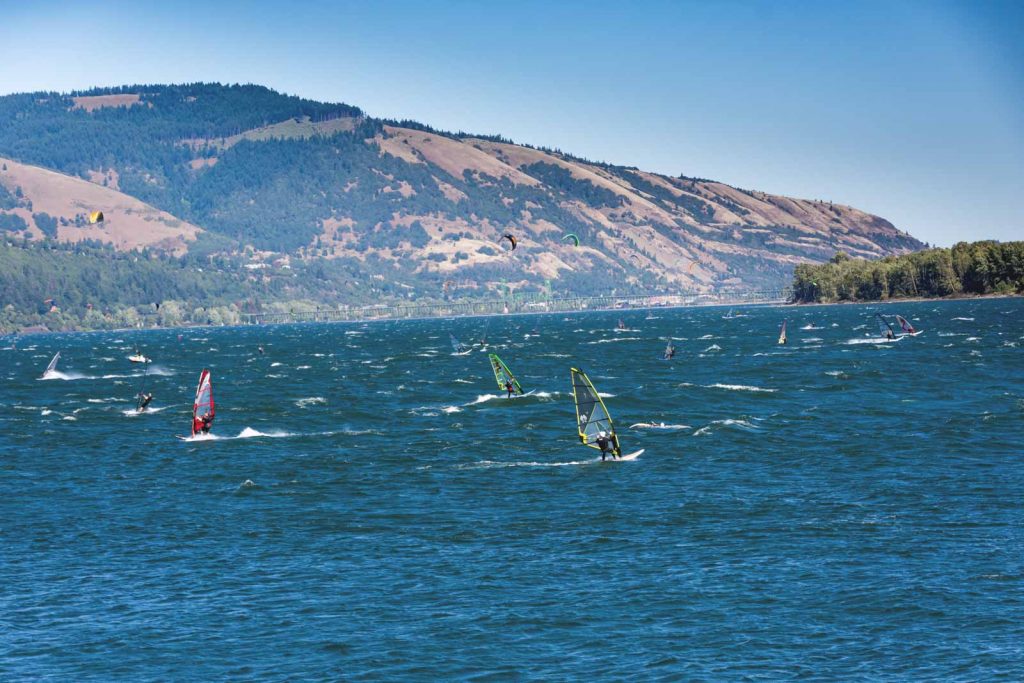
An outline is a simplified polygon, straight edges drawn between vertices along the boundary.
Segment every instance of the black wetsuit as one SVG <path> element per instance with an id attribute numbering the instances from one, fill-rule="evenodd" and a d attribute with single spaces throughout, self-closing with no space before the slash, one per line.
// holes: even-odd
<path id="1" fill-rule="evenodd" d="M 153 398 L 153 394 L 142 394 L 142 400 L 139 407 L 140 412 L 145 410 L 151 402 Z"/>
<path id="2" fill-rule="evenodd" d="M 515 391 L 514 385 L 510 382 L 505 382 L 505 388 L 507 392 L 507 398 L 511 398 L 511 397 Z"/>
<path id="3" fill-rule="evenodd" d="M 608 438 L 604 436 L 598 436 L 596 442 L 601 452 L 601 458 L 603 462 L 606 458 L 606 457 L 610 452 L 614 456 L 614 451 L 611 447 L 611 444 Z"/>

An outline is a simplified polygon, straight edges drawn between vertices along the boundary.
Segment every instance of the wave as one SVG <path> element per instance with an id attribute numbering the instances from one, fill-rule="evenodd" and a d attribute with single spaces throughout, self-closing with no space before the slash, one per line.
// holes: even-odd
<path id="1" fill-rule="evenodd" d="M 976 319 L 972 317 L 953 317 L 955 318 L 951 318 L 951 320 L 962 321 L 972 321 L 972 322 Z"/>
<path id="2" fill-rule="evenodd" d="M 816 326 L 811 323 L 808 323 L 808 324 L 804 326 L 799 328 L 799 329 L 804 331 L 817 330 L 824 329 L 821 327 Z"/>
<path id="3" fill-rule="evenodd" d="M 323 405 L 327 403 L 326 399 L 324 397 L 316 396 L 314 397 L 309 397 L 296 400 L 295 405 L 300 408 L 305 408 L 311 405 Z"/>
<path id="4" fill-rule="evenodd" d="M 635 337 L 618 337 L 620 338 L 607 339 L 603 339 L 587 342 L 587 344 L 598 344 L 618 342 L 627 341 L 637 341 L 641 338 Z"/>
<path id="5" fill-rule="evenodd" d="M 720 346 L 716 344 L 712 344 L 712 345 L 706 348 L 703 352 L 704 353 L 712 352 L 721 351 L 721 347 Z"/>
<path id="6" fill-rule="evenodd" d="M 37 378 L 41 381 L 58 380 L 69 381 L 83 379 L 94 379 L 91 377 L 80 373 L 70 372 L 64 372 L 56 370 L 45 372 L 41 377 Z"/>
<path id="7" fill-rule="evenodd" d="M 638 428 L 667 430 L 673 430 L 690 429 L 690 425 L 676 424 L 667 424 L 662 422 L 660 423 L 637 423 L 629 426 L 631 429 Z"/>
<path id="8" fill-rule="evenodd" d="M 283 365 L 283 363 L 279 362 L 272 362 L 270 365 L 270 367 L 279 367 Z"/>
<path id="9" fill-rule="evenodd" d="M 700 436 L 711 433 L 716 426 L 733 427 L 745 431 L 755 432 L 761 429 L 747 420 L 739 419 L 723 419 L 713 421 L 707 425 L 698 429 L 694 432 L 694 436 Z"/>
<path id="10" fill-rule="evenodd" d="M 899 337 L 890 341 L 884 337 L 873 338 L 869 337 L 867 338 L 860 338 L 850 339 L 844 342 L 845 345 L 860 345 L 864 344 L 881 345 L 887 345 L 893 343 L 902 338 Z"/>
<path id="11" fill-rule="evenodd" d="M 740 391 L 766 393 L 776 393 L 777 389 L 764 388 L 751 385 L 738 385 L 732 384 L 714 383 L 705 387 L 708 388 L 714 388 L 733 391 Z"/>
<path id="12" fill-rule="evenodd" d="M 264 437 L 269 438 L 280 438 L 293 436 L 297 436 L 297 434 L 281 430 L 277 430 L 269 432 L 261 432 L 250 427 L 245 427 L 235 438 L 239 439 Z"/>
<path id="13" fill-rule="evenodd" d="M 801 340 L 801 343 L 807 343 L 820 342 L 824 340 L 822 338 L 814 337 L 808 337 L 810 338 L 805 338 Z"/>
<path id="14" fill-rule="evenodd" d="M 840 378 L 849 378 L 848 374 L 842 371 L 836 370 L 826 371 L 826 375 L 833 377 Z"/>
<path id="15" fill-rule="evenodd" d="M 121 411 L 124 416 L 129 417 L 134 417 L 151 414 L 155 414 L 166 410 L 173 406 L 164 406 L 160 407 L 147 407 L 145 411 L 140 412 L 135 408 L 129 408 Z"/>
<path id="16" fill-rule="evenodd" d="M 475 463 L 460 465 L 456 466 L 456 469 L 483 469 L 500 468 L 523 467 L 556 467 L 575 466 L 595 464 L 602 461 L 598 458 L 595 459 L 565 462 L 547 462 L 527 461 L 509 462 L 487 461 L 479 461 Z"/>
<path id="17" fill-rule="evenodd" d="M 443 408 L 442 412 L 449 414 L 462 412 L 462 408 L 458 406 L 448 406 Z"/>

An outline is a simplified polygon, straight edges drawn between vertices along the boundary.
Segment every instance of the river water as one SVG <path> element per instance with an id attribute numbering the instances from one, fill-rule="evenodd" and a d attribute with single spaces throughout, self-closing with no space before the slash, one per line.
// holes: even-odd
<path id="1" fill-rule="evenodd" d="M 437 680 L 571 679 L 720 680 L 790 678 L 1020 680 L 1024 669 L 1024 299 L 994 299 L 865 306 L 736 309 L 736 318 L 717 308 L 537 316 L 349 324 L 116 332 L 23 337 L 0 355 L 0 678 L 29 680 Z M 615 418 L 624 452 L 646 449 L 636 461 L 605 463 L 577 442 L 569 367 L 586 370 Z M 209 441 L 185 441 L 195 385 L 203 366 L 211 369 L 218 415 Z M 469 344 L 485 338 L 532 394 L 509 401 L 499 394 L 483 350 L 453 354 L 450 333 Z M 923 334 L 883 344 L 872 316 L 875 310 L 908 316 Z M 133 413 L 143 369 L 125 359 L 137 347 L 153 360 L 144 386 L 155 394 L 152 413 Z M 59 376 L 37 379 L 56 350 L 62 352 Z M 669 337 L 679 350 L 672 362 L 659 359 Z M 775 343 L 782 318 L 788 318 L 789 345 Z"/>

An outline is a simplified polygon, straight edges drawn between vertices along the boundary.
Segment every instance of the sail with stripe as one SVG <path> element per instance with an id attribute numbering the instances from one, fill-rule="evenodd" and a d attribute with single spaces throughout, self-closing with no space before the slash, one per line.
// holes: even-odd
<path id="1" fill-rule="evenodd" d="M 896 319 L 900 326 L 903 332 L 910 335 L 913 335 L 917 333 L 917 331 L 909 321 L 905 318 L 900 315 L 896 315 Z"/>
<path id="2" fill-rule="evenodd" d="M 488 354 L 488 355 L 495 378 L 500 391 L 507 391 L 506 383 L 511 383 L 515 393 L 520 394 L 524 393 L 520 384 L 513 375 L 505 363 L 495 354 Z"/>
<path id="3" fill-rule="evenodd" d="M 571 368 L 574 398 L 576 406 L 578 435 L 582 443 L 589 447 L 600 450 L 597 440 L 604 433 L 612 447 L 612 454 L 616 457 L 622 456 L 612 420 L 603 401 L 585 372 L 576 368 Z"/>
<path id="4" fill-rule="evenodd" d="M 194 402 L 192 420 L 192 435 L 194 436 L 202 431 L 205 423 L 208 429 L 212 424 L 215 412 L 210 371 L 205 368 L 201 373 Z"/>
<path id="5" fill-rule="evenodd" d="M 887 339 L 895 339 L 895 333 L 892 327 L 880 313 L 876 313 L 880 334 Z"/>

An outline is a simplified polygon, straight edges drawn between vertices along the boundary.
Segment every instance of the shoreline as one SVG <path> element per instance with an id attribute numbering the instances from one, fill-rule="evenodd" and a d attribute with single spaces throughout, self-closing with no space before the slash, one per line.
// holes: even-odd
<path id="1" fill-rule="evenodd" d="M 857 301 L 844 300 L 831 302 L 797 302 L 782 304 L 787 307 L 803 307 L 845 305 L 881 305 L 905 303 L 961 301 L 988 299 L 1015 298 L 1024 298 L 1024 293 L 1000 294 L 994 293 L 990 294 L 961 294 L 938 297 L 912 297 Z"/>

